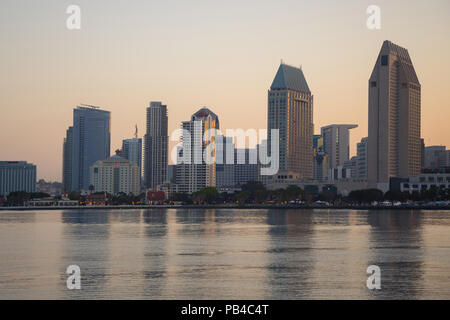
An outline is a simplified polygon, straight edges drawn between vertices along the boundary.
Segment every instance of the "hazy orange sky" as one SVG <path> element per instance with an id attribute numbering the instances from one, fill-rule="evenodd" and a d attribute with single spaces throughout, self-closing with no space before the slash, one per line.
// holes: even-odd
<path id="1" fill-rule="evenodd" d="M 0 6 L 0 160 L 26 160 L 37 165 L 38 178 L 61 181 L 62 144 L 66 128 L 72 124 L 74 107 L 81 103 L 97 105 L 112 112 L 112 151 L 120 147 L 122 139 L 132 137 L 136 123 L 141 137 L 144 133 L 146 109 L 150 101 L 161 101 L 168 106 L 170 133 L 202 106 L 207 106 L 219 116 L 221 128 L 267 128 L 267 93 L 281 60 L 289 64 L 302 67 L 314 97 L 314 121 L 316 133 L 322 126 L 334 123 L 354 123 L 360 126 L 351 133 L 351 154 L 355 153 L 355 143 L 367 135 L 368 93 L 368 80 L 383 41 L 388 39 L 408 49 L 422 86 L 422 132 L 426 145 L 450 145 L 450 1 L 349 1 L 195 1 L 122 1 L 1 0 Z M 66 27 L 66 9 L 72 3 L 81 7 L 81 30 L 69 31 Z M 381 30 L 370 30 L 366 28 L 367 8 L 371 3 L 381 7 Z"/>

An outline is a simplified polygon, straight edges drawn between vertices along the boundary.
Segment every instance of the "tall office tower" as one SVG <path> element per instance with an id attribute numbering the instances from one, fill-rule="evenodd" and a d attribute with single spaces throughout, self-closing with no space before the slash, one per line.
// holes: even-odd
<path id="1" fill-rule="evenodd" d="M 304 76 L 302 69 L 293 67 L 282 63 L 279 68 L 268 93 L 268 149 L 271 150 L 271 129 L 279 129 L 279 169 L 282 171 L 293 171 L 297 173 L 301 179 L 313 179 L 313 173 L 313 97 Z"/>
<path id="2" fill-rule="evenodd" d="M 142 167 L 142 139 L 140 138 L 133 138 L 131 139 L 124 139 L 122 142 L 122 150 L 121 157 L 130 161 L 138 165 L 140 174 L 139 174 L 141 177 Z"/>
<path id="3" fill-rule="evenodd" d="M 183 131 L 182 142 L 182 148 L 179 149 L 177 163 L 177 182 L 180 192 L 190 193 L 195 192 L 209 186 L 216 186 L 215 151 L 213 147 L 215 143 L 215 131 L 219 129 L 219 120 L 216 114 L 207 108 L 202 108 L 193 115 L 190 121 L 183 121 L 181 127 Z M 210 156 L 206 159 L 202 156 L 205 154 Z"/>
<path id="4" fill-rule="evenodd" d="M 368 180 L 370 186 L 386 190 L 391 177 L 407 178 L 420 174 L 421 158 L 421 148 L 420 144 L 421 130 L 421 87 L 410 57 L 407 50 L 389 41 L 384 41 L 369 81 L 369 125 L 368 148 Z"/>
<path id="5" fill-rule="evenodd" d="M 162 104 L 161 102 L 150 102 L 150 106 L 147 109 L 147 123 L 146 134 L 144 139 L 145 143 L 144 160 L 144 180 L 147 188 L 153 189 L 167 181 L 168 175 L 168 125 L 167 106 Z"/>
<path id="6" fill-rule="evenodd" d="M 369 138 L 365 137 L 361 139 L 361 140 L 357 145 L 357 166 L 356 179 L 361 180 L 367 180 L 368 168 L 368 159 L 367 155 L 368 149 L 368 139 Z"/>
<path id="7" fill-rule="evenodd" d="M 101 110 L 97 107 L 89 106 L 78 106 L 74 111 L 73 116 L 72 143 L 72 154 L 71 191 L 89 190 L 89 169 L 92 164 L 99 160 L 104 160 L 110 156 L 110 137 L 111 117 L 109 111 Z M 66 145 L 68 144 L 66 138 Z"/>
<path id="8" fill-rule="evenodd" d="M 322 135 L 314 135 L 313 140 L 313 146 L 314 168 L 314 180 L 320 181 L 327 180 L 328 170 L 328 156 L 325 152 L 324 145 L 324 140 Z"/>
<path id="9" fill-rule="evenodd" d="M 0 196 L 8 196 L 10 192 L 20 191 L 31 192 L 35 192 L 36 188 L 36 166 L 30 163 L 23 161 L 0 161 Z"/>
<path id="10" fill-rule="evenodd" d="M 345 124 L 335 124 L 327 126 L 321 128 L 321 134 L 323 138 L 324 151 L 328 156 L 328 168 L 333 169 L 344 165 L 345 162 L 349 160 L 349 130 L 358 127 L 357 125 Z"/>
<path id="11" fill-rule="evenodd" d="M 66 136 L 63 143 L 63 167 L 62 165 L 63 170 L 62 174 L 63 192 L 70 192 L 72 187 L 72 161 L 73 139 L 73 127 L 69 127 L 66 132 Z"/>

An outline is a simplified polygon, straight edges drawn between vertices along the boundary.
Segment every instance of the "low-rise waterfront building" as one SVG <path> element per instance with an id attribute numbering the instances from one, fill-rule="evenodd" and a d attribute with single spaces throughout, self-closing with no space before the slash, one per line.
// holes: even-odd
<path id="1" fill-rule="evenodd" d="M 423 173 L 415 177 L 411 177 L 400 183 L 400 192 L 407 192 L 412 193 L 416 191 L 420 192 L 423 190 L 430 190 L 431 188 L 446 189 L 450 188 L 450 173 Z"/>
<path id="2" fill-rule="evenodd" d="M 104 160 L 95 162 L 90 169 L 90 185 L 93 186 L 93 192 L 105 192 L 111 194 L 116 194 L 121 193 L 138 195 L 140 191 L 140 167 L 135 163 L 116 155 Z"/>
<path id="3" fill-rule="evenodd" d="M 7 196 L 12 192 L 19 191 L 32 192 L 36 192 L 36 166 L 32 164 L 25 161 L 0 161 L 0 195 Z"/>

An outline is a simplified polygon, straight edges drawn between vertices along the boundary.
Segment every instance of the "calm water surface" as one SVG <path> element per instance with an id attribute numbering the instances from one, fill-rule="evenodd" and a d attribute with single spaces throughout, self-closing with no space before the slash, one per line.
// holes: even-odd
<path id="1" fill-rule="evenodd" d="M 335 299 L 450 299 L 450 211 L 264 210 L 204 209 L 153 209 L 149 210 L 116 210 L 6 211 L 0 212 L 0 299 Z M 68 290 L 66 286 L 66 267 L 77 264 L 81 269 L 81 290 Z M 378 265 L 381 269 L 381 290 L 368 290 L 366 286 L 368 265 Z"/>

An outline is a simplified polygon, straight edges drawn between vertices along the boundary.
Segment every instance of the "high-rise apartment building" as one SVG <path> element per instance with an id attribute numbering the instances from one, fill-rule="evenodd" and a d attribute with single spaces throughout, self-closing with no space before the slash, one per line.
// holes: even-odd
<path id="1" fill-rule="evenodd" d="M 66 133 L 66 138 L 64 142 L 63 163 L 63 171 L 64 188 L 66 192 L 73 191 L 88 190 L 89 186 L 89 169 L 92 164 L 99 160 L 104 160 L 110 156 L 110 137 L 111 119 L 109 111 L 101 110 L 97 107 L 87 106 L 79 106 L 74 109 L 73 118 L 73 126 L 68 129 Z"/>
<path id="2" fill-rule="evenodd" d="M 349 130 L 358 127 L 357 125 L 347 124 L 335 124 L 327 126 L 321 128 L 321 134 L 323 138 L 324 151 L 328 156 L 328 168 L 331 169 L 339 167 L 344 165 L 349 159 Z"/>
<path id="3" fill-rule="evenodd" d="M 162 104 L 161 102 L 150 102 L 150 105 L 147 109 L 147 121 L 146 134 L 144 139 L 145 143 L 144 160 L 144 180 L 147 188 L 154 189 L 158 186 L 166 182 L 168 178 L 168 125 L 167 106 Z"/>
<path id="4" fill-rule="evenodd" d="M 368 180 L 370 186 L 386 190 L 391 177 L 405 178 L 419 175 L 421 168 L 421 87 L 409 54 L 407 50 L 389 41 L 385 41 L 382 46 L 369 81 L 369 125 L 368 148 Z"/>
<path id="5" fill-rule="evenodd" d="M 361 139 L 361 140 L 357 145 L 357 164 L 356 179 L 361 180 L 367 180 L 368 168 L 368 159 L 367 155 L 368 149 L 368 139 L 369 138 L 365 137 Z"/>
<path id="6" fill-rule="evenodd" d="M 279 129 L 279 171 L 292 171 L 298 173 L 300 179 L 313 179 L 313 171 L 313 97 L 304 76 L 302 69 L 290 66 L 282 63 L 279 68 L 268 93 L 268 150 L 271 150 L 271 143 L 272 129 Z"/>
<path id="7" fill-rule="evenodd" d="M 178 150 L 177 169 L 177 181 L 179 192 L 192 193 L 210 186 L 216 187 L 215 140 L 216 130 L 219 130 L 219 120 L 216 114 L 207 108 L 202 108 L 192 115 L 191 120 L 182 122 L 181 129 L 183 130 L 182 141 L 182 147 Z M 208 156 L 205 159 L 204 154 Z"/>
<path id="8" fill-rule="evenodd" d="M 36 192 L 36 166 L 30 163 L 23 161 L 0 161 L 0 196 L 8 196 L 9 193 L 19 191 L 32 192 Z"/>

